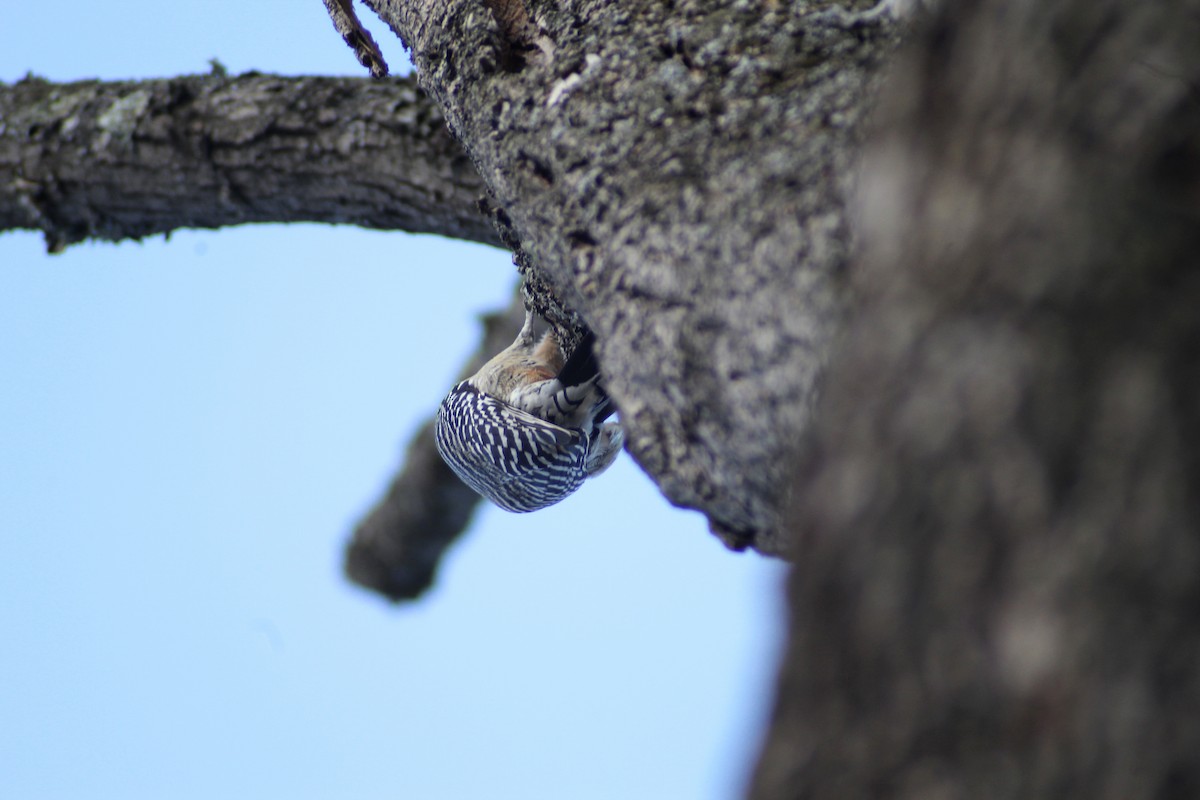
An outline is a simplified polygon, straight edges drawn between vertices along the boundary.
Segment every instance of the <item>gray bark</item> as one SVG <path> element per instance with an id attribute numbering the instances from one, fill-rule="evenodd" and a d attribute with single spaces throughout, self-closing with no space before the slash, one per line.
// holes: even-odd
<path id="1" fill-rule="evenodd" d="M 750 796 L 757 800 L 804 798 L 1197 798 L 1200 789 L 1200 3 L 979 1 L 956 3 L 904 59 L 883 94 L 880 137 L 869 147 L 862 185 L 862 258 L 851 271 L 855 312 L 842 345 L 831 359 L 809 453 L 796 482 L 790 634 L 771 731 Z"/>
<path id="2" fill-rule="evenodd" d="M 373 77 L 381 78 L 388 74 L 388 67 L 377 44 L 371 35 L 362 25 L 353 6 L 353 0 L 323 0 L 335 28 L 354 52 L 360 63 L 370 71 Z"/>
<path id="3" fill-rule="evenodd" d="M 0 229 L 42 229 L 52 252 L 87 238 L 118 240 L 168 232 L 181 227 L 216 227 L 253 222 L 317 221 L 431 233 L 499 245 L 496 231 L 476 207 L 484 189 L 477 172 L 445 131 L 439 111 L 408 78 L 374 82 L 364 79 L 292 78 L 253 74 L 231 77 L 215 74 L 151 81 L 54 84 L 33 77 L 0 88 Z"/>

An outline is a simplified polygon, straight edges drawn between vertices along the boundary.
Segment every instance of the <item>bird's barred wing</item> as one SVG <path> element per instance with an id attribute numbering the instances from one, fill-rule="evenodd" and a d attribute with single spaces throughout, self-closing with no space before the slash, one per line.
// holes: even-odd
<path id="1" fill-rule="evenodd" d="M 587 476 L 585 467 L 590 443 L 581 432 L 556 425 L 501 401 L 464 382 L 454 388 L 439 408 L 435 429 L 435 438 L 439 452 L 454 472 L 473 489 L 507 510 L 521 512 L 537 510 L 558 502 L 579 488 Z"/>

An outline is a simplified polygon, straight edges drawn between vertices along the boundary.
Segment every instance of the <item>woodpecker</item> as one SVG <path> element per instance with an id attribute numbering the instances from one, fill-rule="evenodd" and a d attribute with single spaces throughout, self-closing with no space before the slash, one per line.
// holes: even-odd
<path id="1" fill-rule="evenodd" d="M 587 478 L 600 474 L 615 460 L 625 441 L 619 422 L 603 422 L 616 409 L 599 382 L 598 366 L 592 351 L 592 333 L 586 334 L 568 361 L 553 331 L 535 337 L 533 312 L 527 311 L 524 324 L 514 343 L 486 363 L 476 374 L 454 386 L 441 404 L 436 417 L 435 440 L 440 456 L 467 485 L 505 510 L 526 513 L 557 503 L 578 489 Z"/>

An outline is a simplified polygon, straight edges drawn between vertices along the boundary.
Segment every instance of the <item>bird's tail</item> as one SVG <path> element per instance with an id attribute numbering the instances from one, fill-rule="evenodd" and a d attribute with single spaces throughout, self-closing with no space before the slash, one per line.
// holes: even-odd
<path id="1" fill-rule="evenodd" d="M 595 380 L 595 386 L 602 399 L 599 405 L 593 422 L 597 426 L 618 410 L 599 380 L 599 365 L 594 352 L 594 334 L 589 330 L 583 336 L 557 376 L 563 386 L 578 386 Z"/>
<path id="2" fill-rule="evenodd" d="M 586 383 L 598 374 L 599 369 L 594 352 L 594 334 L 588 330 L 581 339 L 568 359 L 556 377 L 566 386 L 574 386 Z"/>

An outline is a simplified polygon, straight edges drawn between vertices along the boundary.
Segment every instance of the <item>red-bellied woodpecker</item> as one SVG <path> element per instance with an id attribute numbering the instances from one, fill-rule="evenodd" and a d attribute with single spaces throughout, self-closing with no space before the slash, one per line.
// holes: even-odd
<path id="1" fill-rule="evenodd" d="M 471 377 L 457 384 L 442 402 L 436 417 L 435 440 L 441 457 L 467 485 L 502 508 L 515 512 L 530 512 L 557 503 L 579 488 L 586 478 L 597 475 L 614 462 L 625 440 L 619 423 L 603 421 L 615 409 L 600 383 L 589 332 L 568 361 L 552 330 L 539 339 L 533 333 L 533 313 L 527 312 L 525 323 L 513 344 L 496 356 Z"/>

